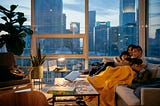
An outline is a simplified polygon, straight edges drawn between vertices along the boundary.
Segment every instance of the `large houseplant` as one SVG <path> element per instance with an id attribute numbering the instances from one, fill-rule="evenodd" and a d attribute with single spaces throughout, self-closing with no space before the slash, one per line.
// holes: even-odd
<path id="1" fill-rule="evenodd" d="M 45 59 L 46 55 L 42 55 L 41 52 L 41 48 L 39 43 L 37 50 L 37 53 L 34 57 L 32 54 L 30 55 L 31 61 L 33 68 L 33 72 L 32 70 L 31 75 L 32 79 L 38 79 L 43 78 L 43 64 L 45 61 Z"/>
<path id="2" fill-rule="evenodd" d="M 16 9 L 18 5 L 12 5 L 11 4 L 10 9 L 6 9 L 6 8 L 0 5 L 0 13 L 4 14 L 2 15 L 5 15 L 0 18 L 5 22 L 1 23 L 0 24 L 0 48 L 1 48 L 5 45 L 8 52 L 11 52 L 15 54 L 16 55 L 20 55 L 22 54 L 25 47 L 25 43 L 24 38 L 28 35 L 30 35 L 34 32 L 31 29 L 24 25 L 23 25 L 25 21 L 26 21 L 28 20 L 24 17 L 24 13 L 20 12 L 15 12 L 15 8 Z M 4 32 L 6 33 L 2 33 L 2 31 Z"/>

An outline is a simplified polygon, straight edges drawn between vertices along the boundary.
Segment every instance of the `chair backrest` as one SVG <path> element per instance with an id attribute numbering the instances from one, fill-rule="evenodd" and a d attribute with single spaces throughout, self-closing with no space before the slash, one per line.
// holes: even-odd
<path id="1" fill-rule="evenodd" d="M 43 93 L 39 91 L 29 91 L 27 92 L 10 93 L 7 93 L 0 95 L 0 106 L 49 106 L 48 101 L 47 103 L 47 99 Z"/>
<path id="2" fill-rule="evenodd" d="M 13 79 L 12 78 L 11 73 L 10 75 L 10 70 L 16 68 L 16 63 L 13 53 L 7 52 L 5 53 L 0 53 L 0 81 L 5 81 Z"/>
<path id="3" fill-rule="evenodd" d="M 0 68 L 1 66 L 6 67 L 15 67 L 16 66 L 16 62 L 14 56 L 14 54 L 10 52 L 5 52 L 7 53 L 0 53 Z"/>

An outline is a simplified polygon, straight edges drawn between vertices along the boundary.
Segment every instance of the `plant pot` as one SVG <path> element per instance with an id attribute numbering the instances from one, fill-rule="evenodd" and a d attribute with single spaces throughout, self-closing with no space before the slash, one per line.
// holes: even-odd
<path id="1" fill-rule="evenodd" d="M 43 78 L 43 66 L 39 66 L 37 67 L 33 67 L 33 69 L 31 73 L 31 78 L 34 79 L 39 79 Z"/>

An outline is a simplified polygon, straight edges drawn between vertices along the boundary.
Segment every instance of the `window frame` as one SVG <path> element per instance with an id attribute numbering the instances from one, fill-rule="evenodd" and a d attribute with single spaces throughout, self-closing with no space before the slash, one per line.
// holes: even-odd
<path id="1" fill-rule="evenodd" d="M 83 53 L 81 54 L 47 54 L 46 56 L 49 58 L 57 58 L 61 57 L 68 58 L 82 58 L 82 56 L 85 60 L 85 68 L 88 68 L 88 64 L 87 66 L 88 62 L 88 23 L 87 25 L 88 21 L 88 0 L 85 0 L 85 33 L 83 34 L 76 34 L 76 36 L 73 36 L 73 34 L 34 34 L 32 35 L 31 44 L 31 51 L 33 52 L 31 52 L 34 56 L 36 53 L 36 40 L 39 38 L 82 38 L 83 40 Z M 34 32 L 34 0 L 31 0 L 31 28 Z"/>
<path id="2" fill-rule="evenodd" d="M 88 48 L 89 50 L 88 43 L 88 11 L 89 9 L 88 4 L 89 6 L 89 0 L 85 0 L 85 33 L 83 34 L 78 34 L 75 36 L 72 35 L 74 34 L 33 34 L 31 40 L 31 52 L 34 56 L 36 53 L 36 40 L 39 38 L 82 38 L 83 40 L 83 54 L 47 54 L 47 58 L 57 58 L 61 57 L 68 58 L 84 58 L 85 62 L 85 69 L 89 69 L 88 68 L 89 59 L 97 58 L 101 58 L 105 57 L 112 58 L 112 56 L 89 56 L 89 53 Z M 138 0 L 139 2 L 139 44 L 142 48 L 145 51 L 146 51 L 145 47 L 146 43 L 145 44 L 146 39 L 145 26 L 145 4 L 146 0 Z M 31 0 L 31 28 L 34 32 L 34 0 Z M 144 53 L 145 56 L 145 52 Z"/>

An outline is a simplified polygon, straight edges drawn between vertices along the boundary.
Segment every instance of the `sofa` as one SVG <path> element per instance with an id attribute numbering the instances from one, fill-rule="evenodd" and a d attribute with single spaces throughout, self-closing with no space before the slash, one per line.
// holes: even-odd
<path id="1" fill-rule="evenodd" d="M 160 106 L 160 88 L 155 88 L 151 87 L 143 88 L 143 86 L 140 90 L 140 95 L 141 95 L 140 97 L 136 96 L 135 91 L 135 90 L 130 88 L 126 85 L 117 85 L 115 88 L 116 98 L 116 102 L 117 106 Z M 152 78 L 160 78 L 160 67 L 157 65 L 152 64 L 148 64 L 147 68 L 152 74 Z"/>

